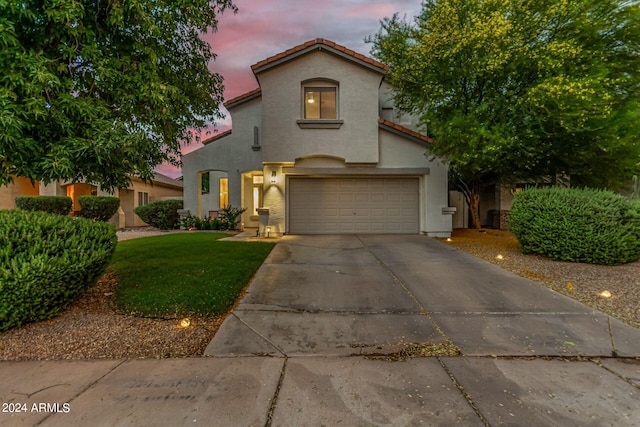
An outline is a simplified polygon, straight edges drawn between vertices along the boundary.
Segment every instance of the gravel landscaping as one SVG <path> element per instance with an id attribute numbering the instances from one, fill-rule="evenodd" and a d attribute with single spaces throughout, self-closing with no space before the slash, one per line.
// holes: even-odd
<path id="1" fill-rule="evenodd" d="M 223 320 L 223 316 L 215 317 L 190 318 L 188 327 L 181 327 L 181 318 L 142 318 L 115 312 L 114 303 L 116 278 L 106 274 L 96 285 L 58 317 L 45 321 L 29 324 L 0 334 L 0 360 L 37 360 L 195 357 L 201 356 Z M 519 254 L 517 241 L 507 231 L 493 230 L 456 230 L 451 241 L 441 240 L 456 247 L 544 285 L 636 327 L 640 327 L 640 262 L 611 267 L 553 261 L 537 256 Z M 118 232 L 119 240 L 166 233 L 151 229 Z"/>
<path id="2" fill-rule="evenodd" d="M 605 266 L 577 263 L 554 261 L 535 255 L 524 255 L 519 252 L 517 240 L 506 231 L 489 229 L 479 230 L 457 229 L 450 240 L 439 239 L 459 249 L 496 264 L 521 276 L 526 277 L 555 291 L 559 292 L 635 327 L 640 328 L 640 261 L 616 266 Z"/>

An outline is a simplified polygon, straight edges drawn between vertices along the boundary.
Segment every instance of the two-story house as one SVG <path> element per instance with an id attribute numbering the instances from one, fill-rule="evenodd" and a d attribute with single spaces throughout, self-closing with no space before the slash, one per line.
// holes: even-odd
<path id="1" fill-rule="evenodd" d="M 204 147 L 183 156 L 184 205 L 193 215 L 206 216 L 227 205 L 248 208 L 241 219 L 246 227 L 259 227 L 258 207 L 263 214 L 268 211 L 268 224 L 272 236 L 287 234 L 393 233 L 427 234 L 433 236 L 450 236 L 452 226 L 451 211 L 448 207 L 447 164 L 428 159 L 429 138 L 411 129 L 410 118 L 401 115 L 393 109 L 392 89 L 385 80 L 387 67 L 383 64 L 325 39 L 315 39 L 252 65 L 259 88 L 228 101 L 225 105 L 232 117 L 233 128 L 204 142 Z"/>

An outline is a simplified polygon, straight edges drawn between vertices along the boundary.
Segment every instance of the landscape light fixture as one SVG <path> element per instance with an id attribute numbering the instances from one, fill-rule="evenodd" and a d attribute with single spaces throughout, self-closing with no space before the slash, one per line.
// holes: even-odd
<path id="1" fill-rule="evenodd" d="M 271 227 L 269 226 L 266 227 L 267 234 L 267 238 L 270 238 Z"/>

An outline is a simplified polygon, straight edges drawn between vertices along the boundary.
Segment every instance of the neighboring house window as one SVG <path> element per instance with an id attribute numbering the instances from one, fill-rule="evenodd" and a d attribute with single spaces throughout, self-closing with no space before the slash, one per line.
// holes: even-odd
<path id="1" fill-rule="evenodd" d="M 148 192 L 138 192 L 138 206 L 141 206 L 149 203 L 149 196 Z"/>
<path id="2" fill-rule="evenodd" d="M 262 206 L 263 188 L 264 176 L 254 176 L 253 179 L 253 215 L 258 215 L 257 209 Z"/>
<path id="3" fill-rule="evenodd" d="M 228 178 L 220 178 L 219 183 L 219 201 L 220 209 L 226 208 L 228 205 Z"/>
<path id="4" fill-rule="evenodd" d="M 304 119 L 337 119 L 337 87 L 304 87 Z"/>
<path id="5" fill-rule="evenodd" d="M 201 174 L 201 194 L 208 194 L 210 191 L 210 174 L 209 172 L 205 172 Z"/>

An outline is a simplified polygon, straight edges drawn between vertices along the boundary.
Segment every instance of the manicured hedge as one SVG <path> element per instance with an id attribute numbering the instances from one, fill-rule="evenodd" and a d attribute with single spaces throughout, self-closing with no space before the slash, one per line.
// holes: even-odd
<path id="1" fill-rule="evenodd" d="M 530 188 L 516 194 L 509 217 L 510 230 L 519 241 L 523 253 L 534 253 L 543 255 L 556 260 L 612 265 L 631 262 L 640 259 L 640 203 L 609 191 L 586 189 L 548 188 Z"/>
<path id="2" fill-rule="evenodd" d="M 120 199 L 116 197 L 96 196 L 79 196 L 78 201 L 81 207 L 80 216 L 98 221 L 109 221 L 118 210 L 120 203 Z"/>
<path id="3" fill-rule="evenodd" d="M 19 326 L 26 323 L 45 319 L 55 316 L 78 297 L 99 278 L 106 268 L 116 247 L 117 239 L 114 226 L 103 222 L 95 222 L 91 220 L 31 211 L 11 210 L 13 211 L 0 211 L 0 331 Z"/>
<path id="4" fill-rule="evenodd" d="M 177 211 L 183 207 L 183 200 L 162 200 L 160 201 L 155 201 L 135 208 L 135 213 L 146 223 L 162 230 L 166 230 L 175 228 L 178 226 L 179 216 Z"/>
<path id="5" fill-rule="evenodd" d="M 19 209 L 31 211 L 42 211 L 62 215 L 68 215 L 72 208 L 72 200 L 70 197 L 62 196 L 20 196 L 15 198 L 15 204 Z"/>

